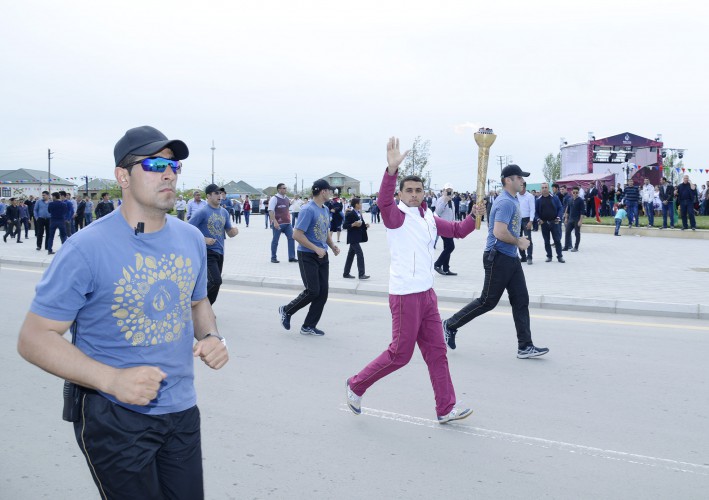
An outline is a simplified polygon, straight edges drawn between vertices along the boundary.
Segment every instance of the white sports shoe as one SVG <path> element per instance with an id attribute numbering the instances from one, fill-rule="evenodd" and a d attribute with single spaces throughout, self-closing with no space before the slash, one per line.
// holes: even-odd
<path id="1" fill-rule="evenodd" d="M 362 397 L 355 394 L 350 388 L 349 383 L 349 379 L 347 379 L 346 384 L 346 392 L 347 402 L 350 409 L 353 413 L 357 415 L 361 414 L 361 401 Z"/>
<path id="2" fill-rule="evenodd" d="M 442 416 L 438 416 L 438 421 L 440 424 L 444 424 L 454 420 L 458 420 L 466 418 L 473 413 L 472 409 L 463 407 L 461 402 L 458 402 L 451 412 L 446 415 Z"/>

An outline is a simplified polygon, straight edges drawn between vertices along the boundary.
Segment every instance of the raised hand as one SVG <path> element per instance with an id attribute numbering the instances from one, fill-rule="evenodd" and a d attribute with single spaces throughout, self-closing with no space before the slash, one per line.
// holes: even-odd
<path id="1" fill-rule="evenodd" d="M 397 170 L 399 166 L 408 154 L 409 150 L 405 151 L 402 155 L 400 152 L 399 143 L 399 139 L 395 137 L 390 137 L 387 146 L 387 155 L 388 171 L 390 175 L 394 175 Z"/>

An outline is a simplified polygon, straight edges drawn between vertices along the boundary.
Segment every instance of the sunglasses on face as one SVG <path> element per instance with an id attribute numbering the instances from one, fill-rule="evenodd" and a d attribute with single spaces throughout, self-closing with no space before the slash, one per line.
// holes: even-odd
<path id="1" fill-rule="evenodd" d="M 130 163 L 125 168 L 140 164 L 144 171 L 149 172 L 164 173 L 167 167 L 171 167 L 175 174 L 180 174 L 182 165 L 180 161 L 159 157 L 150 157 Z"/>

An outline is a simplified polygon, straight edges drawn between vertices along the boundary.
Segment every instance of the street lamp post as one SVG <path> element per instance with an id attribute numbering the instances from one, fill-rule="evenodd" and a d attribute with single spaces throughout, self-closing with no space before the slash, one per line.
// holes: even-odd
<path id="1" fill-rule="evenodd" d="M 212 162 L 211 181 L 213 185 L 214 183 L 214 152 L 216 148 L 215 149 L 214 143 L 214 139 L 212 142 L 211 152 L 212 150 Z"/>

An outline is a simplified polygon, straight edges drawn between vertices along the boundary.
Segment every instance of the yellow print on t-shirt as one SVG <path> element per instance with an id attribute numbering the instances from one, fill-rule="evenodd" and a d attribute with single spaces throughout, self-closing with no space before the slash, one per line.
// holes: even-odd
<path id="1" fill-rule="evenodd" d="M 325 215 L 323 213 L 319 213 L 315 221 L 313 229 L 314 234 L 316 239 L 325 243 L 327 240 L 329 229 L 329 218 Z"/>
<path id="2" fill-rule="evenodd" d="M 207 222 L 207 228 L 212 238 L 218 238 L 222 236 L 224 231 L 225 223 L 225 218 L 223 214 L 219 211 L 211 214 Z"/>
<path id="3" fill-rule="evenodd" d="M 191 320 L 191 298 L 195 283 L 191 259 L 173 254 L 163 254 L 158 260 L 153 256 L 145 256 L 137 252 L 135 265 L 122 267 L 122 276 L 115 284 L 112 314 L 117 320 L 117 325 L 127 341 L 136 346 L 146 346 L 175 341 L 181 338 L 185 323 Z"/>

